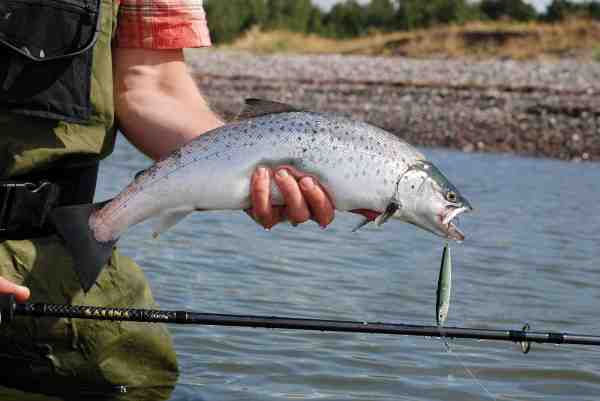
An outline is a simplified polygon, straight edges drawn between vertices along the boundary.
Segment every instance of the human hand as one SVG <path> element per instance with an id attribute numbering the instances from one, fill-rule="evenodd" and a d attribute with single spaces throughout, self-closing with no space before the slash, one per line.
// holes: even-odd
<path id="1" fill-rule="evenodd" d="M 327 194 L 316 179 L 290 166 L 281 166 L 273 171 L 266 167 L 258 167 L 251 178 L 251 195 L 252 207 L 246 212 L 258 223 L 268 230 L 281 221 L 289 220 L 293 224 L 299 224 L 311 219 L 315 221 L 324 229 L 334 219 L 334 206 Z M 271 201 L 271 179 L 274 179 L 284 199 L 285 206 L 272 206 Z"/>
<path id="2" fill-rule="evenodd" d="M 30 296 L 30 290 L 26 287 L 15 284 L 4 278 L 0 276 L 0 294 L 14 294 L 17 302 L 25 302 Z"/>

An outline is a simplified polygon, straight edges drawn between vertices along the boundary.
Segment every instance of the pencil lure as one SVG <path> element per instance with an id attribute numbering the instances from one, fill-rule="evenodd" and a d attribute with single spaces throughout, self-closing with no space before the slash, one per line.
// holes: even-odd
<path id="1" fill-rule="evenodd" d="M 451 294 L 452 268 L 451 252 L 448 243 L 446 243 L 443 250 L 440 269 L 439 273 L 437 290 L 436 295 L 436 322 L 439 327 L 443 326 L 448 316 Z"/>
<path id="2" fill-rule="evenodd" d="M 452 355 L 465 371 L 484 392 L 493 400 L 498 400 L 477 377 L 458 355 L 452 352 L 444 332 L 443 327 L 447 319 L 449 310 L 451 294 L 452 270 L 452 266 L 451 251 L 448 243 L 446 243 L 443 250 L 439 275 L 438 280 L 438 285 L 436 297 L 436 322 L 441 334 L 441 339 L 447 352 Z"/>

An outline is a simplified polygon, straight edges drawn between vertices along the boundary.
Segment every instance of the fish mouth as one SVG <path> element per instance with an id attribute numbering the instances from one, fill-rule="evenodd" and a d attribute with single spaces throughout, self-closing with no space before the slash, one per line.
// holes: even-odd
<path id="1" fill-rule="evenodd" d="M 459 241 L 463 241 L 465 237 L 464 233 L 458 228 L 457 223 L 458 223 L 457 219 L 458 215 L 472 210 L 472 208 L 467 206 L 459 207 L 449 206 L 451 207 L 446 208 L 446 212 L 441 215 L 440 218 L 443 232 L 444 232 L 447 238 Z"/>

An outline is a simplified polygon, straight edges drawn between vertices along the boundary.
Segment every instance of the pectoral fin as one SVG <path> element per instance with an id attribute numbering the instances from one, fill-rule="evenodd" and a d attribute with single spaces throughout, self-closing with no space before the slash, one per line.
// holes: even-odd
<path id="1" fill-rule="evenodd" d="M 354 228 L 353 228 L 352 232 L 356 232 L 363 227 L 372 221 L 367 218 L 365 218 Z"/>
<path id="2" fill-rule="evenodd" d="M 159 218 L 155 222 L 153 228 L 153 232 L 152 236 L 156 238 L 162 233 L 166 231 L 171 228 L 193 211 L 194 209 L 187 208 L 183 209 L 169 209 L 160 214 Z"/>
<path id="3" fill-rule="evenodd" d="M 392 200 L 388 205 L 386 209 L 383 214 L 382 214 L 376 219 L 376 223 L 379 227 L 380 226 L 390 219 L 401 207 L 400 201 Z"/>
<path id="4" fill-rule="evenodd" d="M 354 209 L 349 212 L 354 213 L 362 215 L 364 218 L 352 231 L 352 232 L 356 232 L 357 231 L 369 223 L 376 220 L 380 214 L 380 213 L 372 210 L 364 209 Z"/>

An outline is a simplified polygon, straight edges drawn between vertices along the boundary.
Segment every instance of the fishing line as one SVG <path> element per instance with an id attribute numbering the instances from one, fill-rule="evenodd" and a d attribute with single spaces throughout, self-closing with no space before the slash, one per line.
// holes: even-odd
<path id="1" fill-rule="evenodd" d="M 439 328 L 441 335 L 440 339 L 445 347 L 445 351 L 449 354 L 453 356 L 453 357 L 461 366 L 465 371 L 473 380 L 492 400 L 497 401 L 498 399 L 492 392 L 488 390 L 472 371 L 463 361 L 457 354 L 453 353 L 449 343 L 448 344 L 448 339 L 445 335 L 445 331 L 443 330 L 443 326 L 439 326 Z"/>
<path id="2" fill-rule="evenodd" d="M 459 355 L 453 353 L 444 329 L 444 324 L 447 318 L 449 309 L 452 292 L 452 264 L 451 251 L 448 242 L 446 242 L 443 250 L 441 263 L 438 280 L 438 287 L 436 293 L 436 321 L 438 329 L 440 333 L 440 339 L 445 347 L 445 351 L 453 357 L 460 365 L 463 369 L 472 379 L 493 401 L 497 401 L 497 399 L 487 388 L 467 366 Z"/>

